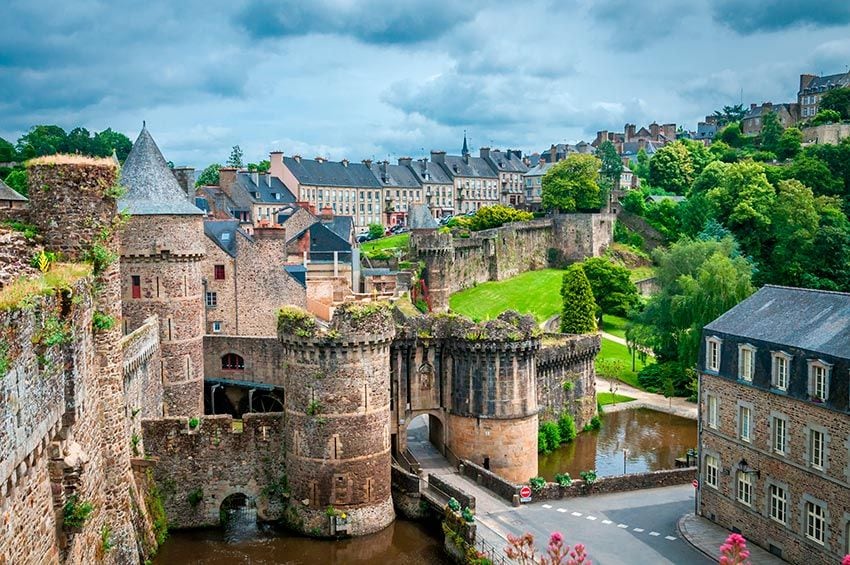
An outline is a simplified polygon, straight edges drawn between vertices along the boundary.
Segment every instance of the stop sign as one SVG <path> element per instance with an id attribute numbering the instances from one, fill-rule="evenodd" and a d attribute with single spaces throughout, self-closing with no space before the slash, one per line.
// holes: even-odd
<path id="1" fill-rule="evenodd" d="M 695 488 L 698 488 L 699 484 L 698 480 L 694 479 L 692 482 L 692 486 Z"/>
<path id="2" fill-rule="evenodd" d="M 532 491 L 530 487 L 526 485 L 521 487 L 519 493 L 521 502 L 530 502 L 532 495 Z"/>

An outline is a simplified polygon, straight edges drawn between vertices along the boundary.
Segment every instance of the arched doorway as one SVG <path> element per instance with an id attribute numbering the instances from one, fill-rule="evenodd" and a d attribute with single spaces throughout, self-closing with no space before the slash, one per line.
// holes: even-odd
<path id="1" fill-rule="evenodd" d="M 235 493 L 226 497 L 222 502 L 219 512 L 220 524 L 225 529 L 225 537 L 228 542 L 232 542 L 255 537 L 257 530 L 257 514 L 254 501 L 243 493 Z"/>
<path id="2" fill-rule="evenodd" d="M 406 435 L 405 439 L 408 451 L 419 461 L 437 456 L 442 457 L 445 453 L 445 443 L 444 426 L 439 417 L 428 413 L 418 415 L 410 421 L 405 430 Z"/>

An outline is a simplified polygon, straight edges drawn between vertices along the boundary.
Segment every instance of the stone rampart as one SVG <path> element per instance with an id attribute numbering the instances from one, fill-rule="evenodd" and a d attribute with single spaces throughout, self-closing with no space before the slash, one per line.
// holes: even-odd
<path id="1" fill-rule="evenodd" d="M 514 498 L 519 496 L 519 492 L 521 485 L 506 479 L 491 471 L 468 460 L 463 460 L 461 465 L 460 470 L 463 475 L 476 481 L 476 483 L 489 490 L 498 496 L 512 503 L 514 502 Z"/>
<path id="2" fill-rule="evenodd" d="M 474 512 L 476 507 L 475 505 L 476 501 L 475 497 L 443 480 L 439 476 L 432 474 L 428 474 L 428 480 L 429 488 L 434 488 L 440 493 L 457 500 L 462 507 L 467 507 Z"/>
<path id="3" fill-rule="evenodd" d="M 533 500 L 537 501 L 546 500 L 555 500 L 580 496 L 585 496 L 673 486 L 689 483 L 696 478 L 696 467 L 663 470 L 598 478 L 591 486 L 581 479 L 574 480 L 570 487 L 561 487 L 557 483 L 549 482 L 539 491 L 533 493 Z"/>
<path id="4" fill-rule="evenodd" d="M 283 413 L 246 414 L 240 422 L 227 415 L 201 416 L 193 429 L 188 418 L 166 418 L 142 421 L 146 455 L 155 459 L 154 476 L 162 496 L 170 526 L 181 528 L 219 525 L 221 505 L 228 496 L 241 493 L 247 497 L 249 505 L 256 505 L 258 519 L 265 521 L 281 519 L 288 494 L 287 478 L 284 468 Z"/>
<path id="5" fill-rule="evenodd" d="M 597 335 L 580 335 L 546 334 L 543 338 L 541 348 L 535 358 L 536 365 L 537 395 L 541 419 L 557 419 L 565 411 L 573 416 L 577 429 L 582 429 L 596 413 L 595 360 L 601 346 L 601 337 Z"/>
<path id="6" fill-rule="evenodd" d="M 206 379 L 223 379 L 268 384 L 283 387 L 285 360 L 283 347 L 277 337 L 250 337 L 223 335 L 205 335 L 204 340 L 204 374 Z M 238 355 L 244 360 L 244 369 L 225 368 L 223 361 L 224 356 L 232 353 Z"/>

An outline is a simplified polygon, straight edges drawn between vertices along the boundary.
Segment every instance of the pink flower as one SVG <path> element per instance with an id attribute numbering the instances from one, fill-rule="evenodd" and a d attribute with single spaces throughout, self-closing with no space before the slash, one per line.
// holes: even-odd
<path id="1" fill-rule="evenodd" d="M 847 554 L 842 560 L 841 565 L 850 565 L 850 554 Z"/>
<path id="2" fill-rule="evenodd" d="M 748 559 L 750 554 L 746 547 L 746 541 L 744 537 L 739 534 L 732 533 L 728 536 L 724 544 L 720 548 L 721 556 L 719 560 L 720 565 L 749 565 Z"/>
<path id="3" fill-rule="evenodd" d="M 550 539 L 550 544 L 561 544 L 563 541 L 563 537 L 561 533 L 556 531 L 551 534 Z"/>

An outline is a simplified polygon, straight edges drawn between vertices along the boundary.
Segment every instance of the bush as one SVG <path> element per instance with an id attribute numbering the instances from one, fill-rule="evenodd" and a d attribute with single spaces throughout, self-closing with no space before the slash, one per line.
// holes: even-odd
<path id="1" fill-rule="evenodd" d="M 202 488 L 198 487 L 193 490 L 188 494 L 187 499 L 188 503 L 194 508 L 198 506 L 204 497 L 204 492 Z"/>
<path id="2" fill-rule="evenodd" d="M 529 479 L 529 481 L 531 487 L 534 492 L 539 492 L 545 487 L 546 481 L 543 477 L 533 477 Z"/>
<path id="3" fill-rule="evenodd" d="M 112 328 L 115 324 L 115 320 L 112 316 L 103 313 L 99 311 L 95 311 L 92 318 L 92 326 L 95 331 L 106 331 Z"/>
<path id="4" fill-rule="evenodd" d="M 368 225 L 368 232 L 370 239 L 376 239 L 384 236 L 385 230 L 382 224 L 378 223 L 373 223 Z"/>
<path id="5" fill-rule="evenodd" d="M 561 438 L 558 424 L 552 421 L 547 421 L 540 424 L 538 439 L 538 447 L 541 446 L 540 434 L 544 438 L 542 443 L 544 447 L 541 453 L 548 453 L 556 449 L 561 444 Z"/>
<path id="6" fill-rule="evenodd" d="M 461 507 L 460 504 L 455 498 L 451 497 L 448 501 L 447 505 L 451 510 L 455 512 L 459 511 Z"/>
<path id="7" fill-rule="evenodd" d="M 118 255 L 99 243 L 95 243 L 84 255 L 84 260 L 92 265 L 93 274 L 97 276 L 104 272 L 108 266 L 114 262 L 118 257 Z"/>
<path id="8" fill-rule="evenodd" d="M 558 424 L 561 443 L 569 443 L 577 436 L 577 429 L 573 418 L 569 413 L 565 412 L 559 417 Z"/>
<path id="9" fill-rule="evenodd" d="M 586 471 L 581 471 L 580 476 L 585 483 L 589 486 L 595 483 L 597 479 L 597 475 L 595 470 L 588 470 Z"/>
<path id="10" fill-rule="evenodd" d="M 523 211 L 504 205 L 498 204 L 491 206 L 487 206 L 480 208 L 472 217 L 458 217 L 454 223 L 455 226 L 468 228 L 473 231 L 479 231 L 499 227 L 507 223 L 522 221 L 529 221 L 533 219 L 533 213 Z"/>
<path id="11" fill-rule="evenodd" d="M 648 364 L 638 372 L 638 381 L 643 388 L 650 392 L 661 394 L 665 393 L 665 382 L 668 381 L 672 383 L 673 387 L 674 396 L 689 396 L 691 392 L 692 371 L 681 363 L 673 361 Z"/>
<path id="12" fill-rule="evenodd" d="M 195 429 L 199 426 L 200 420 L 196 417 L 191 417 L 188 422 L 189 428 L 194 430 Z"/>
<path id="13" fill-rule="evenodd" d="M 473 523 L 474 521 L 474 513 L 468 508 L 470 507 L 464 507 L 462 510 L 461 515 L 462 513 L 462 518 L 468 523 Z"/>
<path id="14" fill-rule="evenodd" d="M 555 482 L 560 486 L 566 488 L 572 486 L 572 481 L 571 477 L 569 473 L 559 473 L 555 475 Z"/>
<path id="15" fill-rule="evenodd" d="M 589 424 L 590 425 L 590 429 L 595 430 L 599 430 L 602 426 L 602 424 L 601 419 L 599 415 L 594 415 L 591 420 Z"/>
<path id="16" fill-rule="evenodd" d="M 88 502 L 80 502 L 77 495 L 72 495 L 67 500 L 63 508 L 63 527 L 78 529 L 81 528 L 94 510 L 92 504 Z"/>
<path id="17" fill-rule="evenodd" d="M 283 306 L 278 312 L 278 332 L 284 335 L 295 335 L 301 337 L 312 337 L 316 335 L 317 327 L 315 317 L 303 309 L 293 306 Z"/>
<path id="18" fill-rule="evenodd" d="M 644 240 L 642 236 L 631 230 L 621 223 L 622 222 L 616 221 L 614 227 L 614 232 L 613 236 L 615 242 L 624 244 L 638 249 L 642 249 L 644 244 Z"/>

